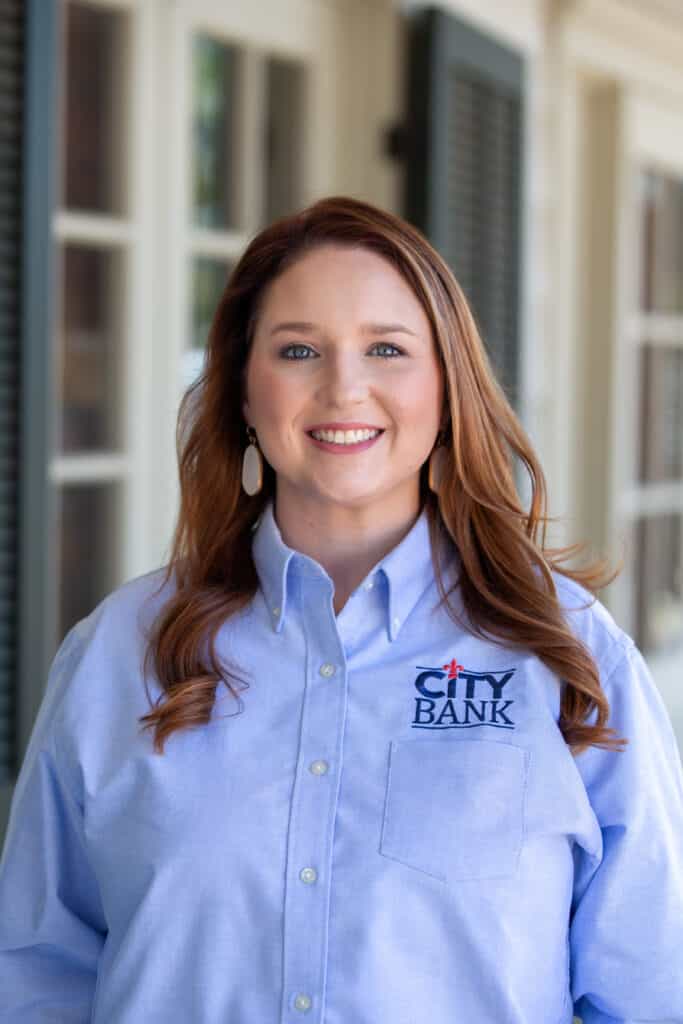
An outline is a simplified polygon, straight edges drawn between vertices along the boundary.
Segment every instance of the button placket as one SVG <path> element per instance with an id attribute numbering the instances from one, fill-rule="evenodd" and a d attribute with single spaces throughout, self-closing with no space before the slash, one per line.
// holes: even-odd
<path id="1" fill-rule="evenodd" d="M 300 734 L 300 769 L 295 782 L 291 820 L 294 824 L 288 840 L 287 859 L 292 866 L 286 884 L 284 924 L 284 985 L 281 1024 L 291 1024 L 293 1012 L 309 1013 L 311 1020 L 319 1024 L 324 1010 L 327 943 L 329 928 L 332 839 L 339 787 L 338 772 L 330 769 L 341 765 L 341 746 L 346 699 L 345 655 L 337 627 L 329 586 L 323 601 L 319 582 L 307 577 L 298 579 L 292 611 L 301 614 L 305 636 L 308 668 L 304 693 Z M 307 750 L 313 755 L 322 744 L 330 759 L 306 757 Z M 320 780 L 317 786 L 312 776 Z"/>

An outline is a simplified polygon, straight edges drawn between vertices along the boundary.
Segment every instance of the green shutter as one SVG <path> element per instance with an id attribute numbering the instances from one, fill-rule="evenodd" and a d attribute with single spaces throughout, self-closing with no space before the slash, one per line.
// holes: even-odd
<path id="1" fill-rule="evenodd" d="M 0 193 L 0 784 L 8 784 L 16 771 L 15 684 L 17 669 L 17 653 L 19 449 L 20 332 L 20 286 L 22 199 L 22 128 L 24 79 L 23 54 L 24 30 L 24 5 L 22 0 L 0 0 Z"/>
<path id="2" fill-rule="evenodd" d="M 408 65 L 406 163 L 404 206 L 405 217 L 421 229 L 448 262 L 470 302 L 493 365 L 511 403 L 518 408 L 519 390 L 519 329 L 522 244 L 521 240 L 522 166 L 524 103 L 524 64 L 522 56 L 454 16 L 433 7 L 417 11 L 408 22 Z"/>
<path id="3" fill-rule="evenodd" d="M 47 625 L 54 544 L 51 492 L 47 478 L 52 369 L 51 359 L 53 250 L 51 219 L 54 206 L 56 60 L 61 4 L 54 0 L 0 0 L 0 323 L 0 838 L 2 842 L 13 788 L 43 694 L 52 655 L 50 631 Z"/>

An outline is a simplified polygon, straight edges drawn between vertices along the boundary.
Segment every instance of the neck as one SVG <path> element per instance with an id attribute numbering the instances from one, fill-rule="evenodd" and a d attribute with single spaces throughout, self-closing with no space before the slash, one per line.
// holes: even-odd
<path id="1" fill-rule="evenodd" d="M 345 505 L 338 502 L 304 499 L 289 492 L 286 487 L 279 484 L 274 503 L 274 515 L 283 540 L 286 545 L 315 560 L 323 567 L 334 583 L 334 611 L 338 615 L 350 596 L 372 568 L 402 540 L 413 526 L 420 512 L 419 490 L 407 501 L 405 491 L 393 498 L 356 505 Z"/>

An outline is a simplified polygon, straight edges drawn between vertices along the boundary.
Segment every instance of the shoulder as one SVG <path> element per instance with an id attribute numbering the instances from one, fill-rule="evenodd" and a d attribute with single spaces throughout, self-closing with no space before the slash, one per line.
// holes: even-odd
<path id="1" fill-rule="evenodd" d="M 552 576 L 555 584 L 558 600 L 564 616 L 573 633 L 581 640 L 590 651 L 599 667 L 601 676 L 606 677 L 624 655 L 628 654 L 634 646 L 633 638 L 619 626 L 605 605 L 590 591 L 579 583 L 557 571 L 553 571 Z"/>
<path id="2" fill-rule="evenodd" d="M 586 646 L 594 658 L 598 670 L 601 687 L 610 701 L 609 726 L 617 730 L 618 735 L 632 737 L 637 734 L 641 724 L 654 723 L 670 743 L 673 738 L 672 727 L 662 699 L 644 657 L 632 638 L 615 620 L 604 604 L 582 585 L 560 573 L 553 572 L 558 598 L 565 617 L 573 632 Z M 586 722 L 595 724 L 598 710 L 594 708 Z M 596 754 L 586 755 L 588 760 Z"/>
<path id="3" fill-rule="evenodd" d="M 120 633 L 126 636 L 129 642 L 138 634 L 142 636 L 162 607 L 172 595 L 175 589 L 174 578 L 172 574 L 167 581 L 165 566 L 125 581 L 101 599 L 89 614 L 74 624 L 66 638 L 83 648 L 106 635 L 112 640 Z"/>
<path id="4" fill-rule="evenodd" d="M 137 715 L 149 709 L 145 691 L 141 684 L 144 652 L 146 645 L 145 629 L 173 588 L 172 580 L 165 583 L 165 569 L 159 569 L 127 581 L 105 596 L 88 615 L 76 622 L 66 633 L 51 662 L 34 730 L 34 746 L 55 742 L 59 748 L 61 764 L 76 764 L 82 748 L 103 748 L 110 741 L 123 742 Z"/>
<path id="5" fill-rule="evenodd" d="M 50 692 L 50 699 L 67 707 L 72 704 L 76 709 L 82 700 L 91 701 L 94 694 L 101 701 L 108 695 L 125 692 L 131 687 L 137 693 L 147 642 L 147 633 L 159 610 L 174 592 L 174 577 L 166 578 L 166 568 L 162 567 L 124 582 L 99 601 L 89 614 L 76 622 L 65 635 L 53 659 L 46 688 Z"/>

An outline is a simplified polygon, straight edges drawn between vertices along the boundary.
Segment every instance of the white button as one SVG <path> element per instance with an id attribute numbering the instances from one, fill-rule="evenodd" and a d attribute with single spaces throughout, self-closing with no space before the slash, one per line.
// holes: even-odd
<path id="1" fill-rule="evenodd" d="M 393 621 L 393 625 L 396 630 L 400 626 L 400 622 L 399 618 L 394 618 Z"/>
<path id="2" fill-rule="evenodd" d="M 278 616 L 279 615 L 281 610 L 280 607 L 275 607 L 271 610 L 274 616 Z"/>
<path id="3" fill-rule="evenodd" d="M 364 583 L 364 589 L 368 591 L 374 588 L 374 582 L 371 580 L 369 580 Z"/>
<path id="4" fill-rule="evenodd" d="M 312 774 L 319 775 L 325 774 L 328 770 L 328 763 L 324 760 L 316 760 L 310 764 L 309 769 Z"/>
<path id="5" fill-rule="evenodd" d="M 335 665 L 328 663 L 324 663 L 319 670 L 320 674 L 325 677 L 331 677 L 335 673 L 336 669 Z"/>
<path id="6" fill-rule="evenodd" d="M 299 876 L 302 881 L 308 883 L 312 883 L 316 881 L 317 877 L 317 873 L 315 869 L 310 867 L 302 869 Z"/>
<path id="7" fill-rule="evenodd" d="M 296 997 L 294 1003 L 295 1009 L 302 1011 L 307 1011 L 311 1006 L 311 998 L 307 994 L 303 993 L 299 993 Z"/>

